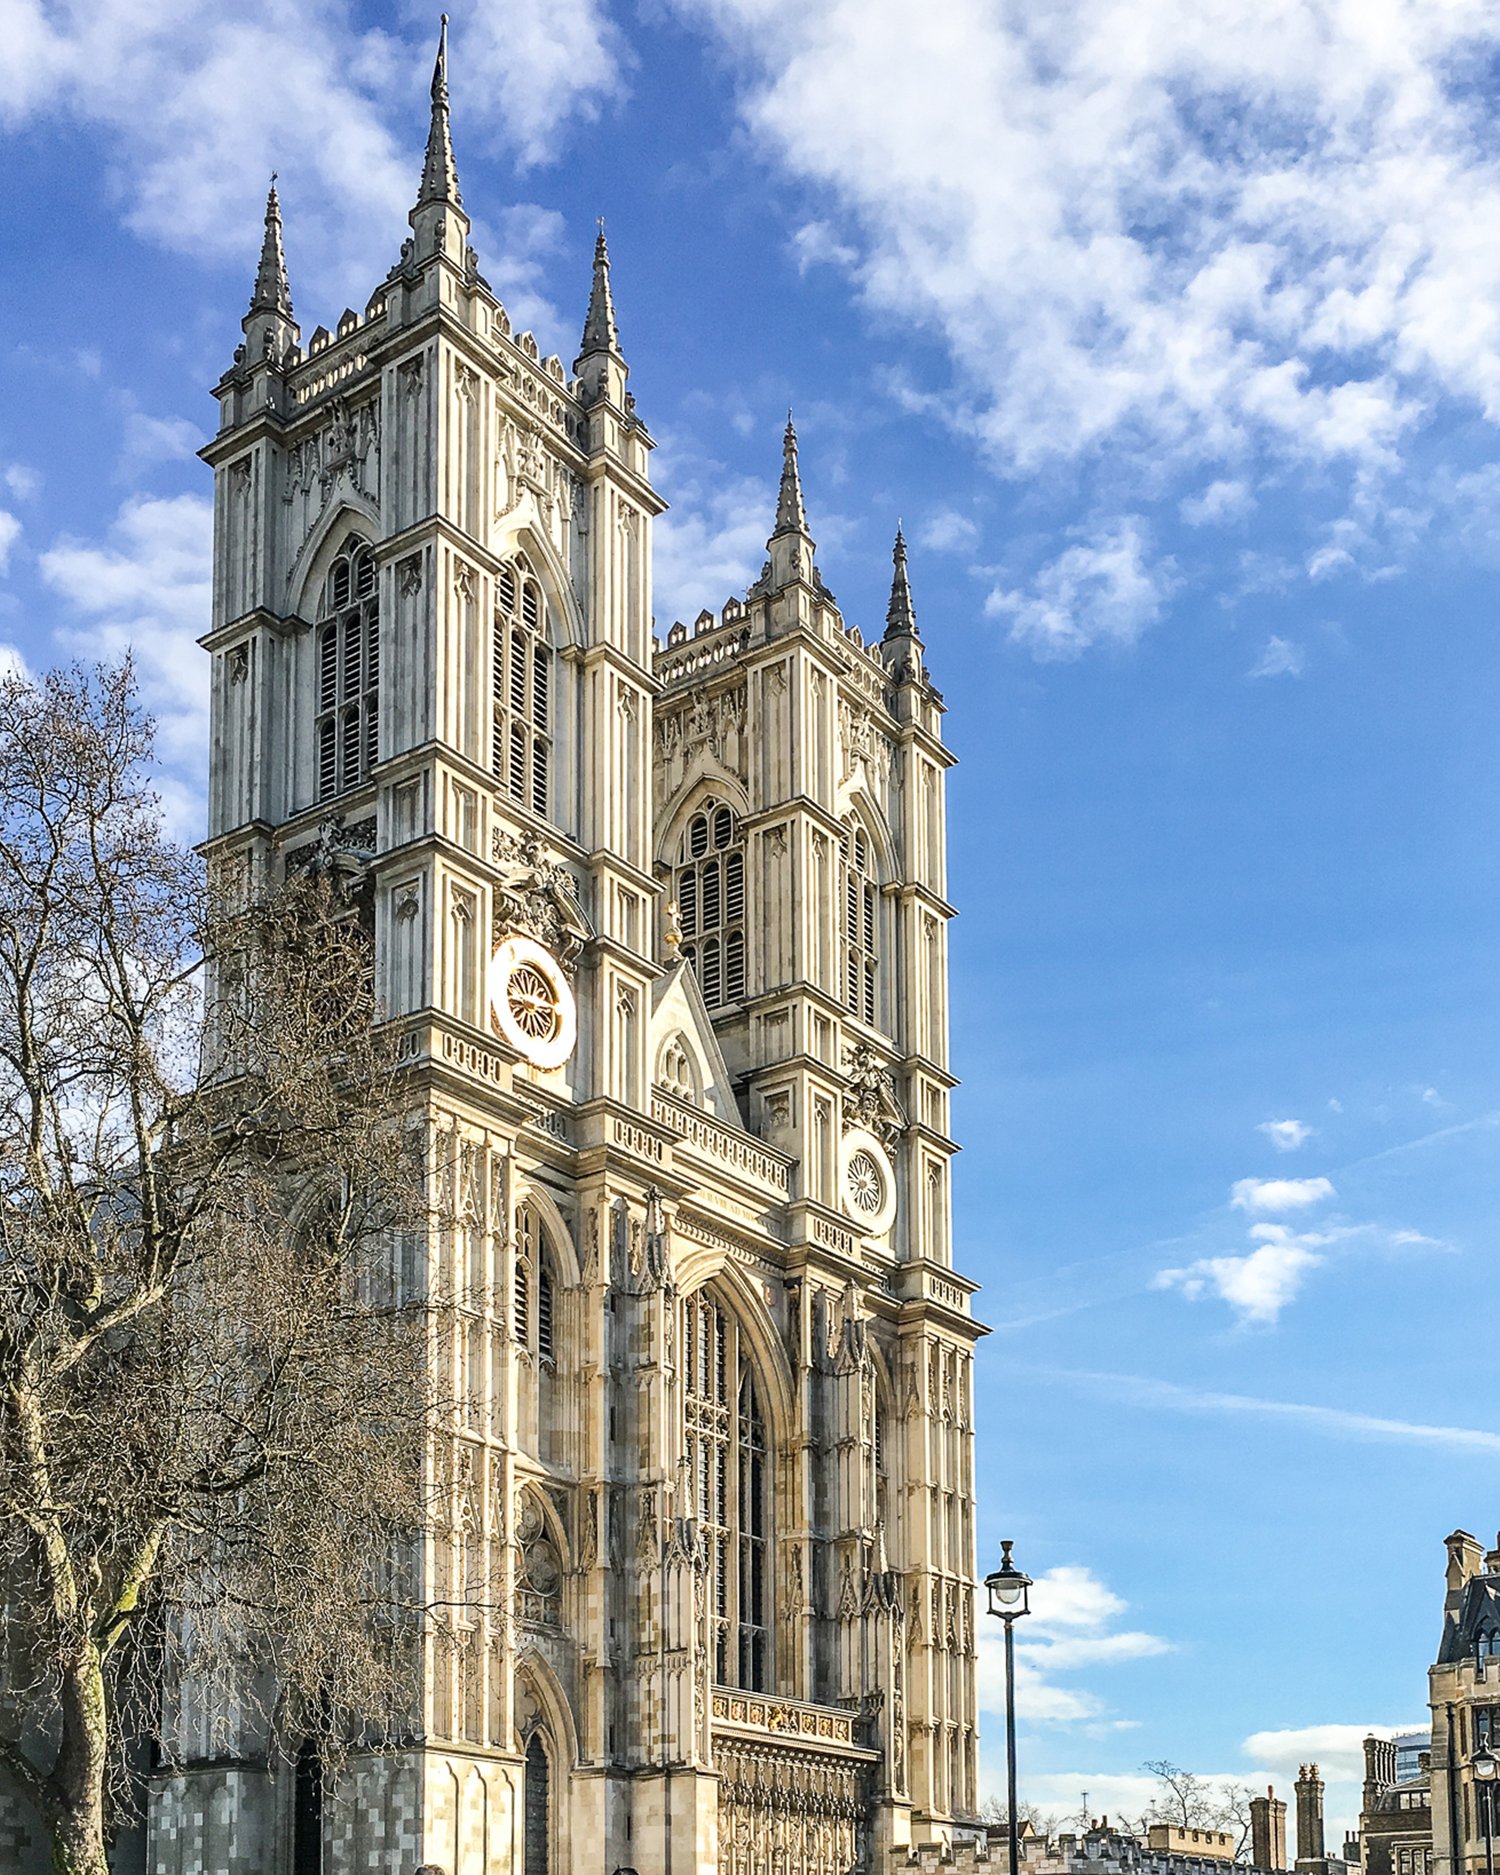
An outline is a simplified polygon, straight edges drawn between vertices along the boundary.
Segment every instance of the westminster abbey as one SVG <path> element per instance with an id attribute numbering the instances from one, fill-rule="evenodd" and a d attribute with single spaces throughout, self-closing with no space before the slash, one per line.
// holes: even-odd
<path id="1" fill-rule="evenodd" d="M 215 515 L 210 853 L 281 866 L 313 846 L 358 878 L 373 919 L 377 998 L 408 1035 L 410 1075 L 449 1178 L 452 1224 L 426 1246 L 429 1281 L 456 1294 L 447 1513 L 424 1544 L 431 1632 L 420 1731 L 409 1750 L 355 1759 L 328 1793 L 298 1760 L 195 1752 L 189 1721 L 151 1795 L 144 1862 L 160 1875 L 880 1875 L 974 1818 L 977 1796 L 972 1284 L 952 1268 L 942 702 L 929 677 L 898 532 L 886 627 L 868 641 L 843 619 L 816 562 L 790 423 L 763 570 L 746 592 L 687 626 L 653 620 L 651 436 L 630 390 L 601 231 L 579 354 L 571 369 L 516 330 L 478 269 L 451 148 L 444 47 L 433 78 L 431 132 L 408 239 L 366 306 L 303 340 L 293 318 L 274 188 L 243 341 L 216 392 Z M 466 1596 L 476 1557 L 500 1594 Z"/>

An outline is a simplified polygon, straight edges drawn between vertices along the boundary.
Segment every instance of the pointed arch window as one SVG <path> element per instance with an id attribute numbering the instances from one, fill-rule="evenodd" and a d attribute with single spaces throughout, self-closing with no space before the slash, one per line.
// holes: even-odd
<path id="1" fill-rule="evenodd" d="M 695 1514 L 707 1542 L 712 1661 L 716 1682 L 764 1691 L 770 1672 L 769 1507 L 769 1456 L 767 1432 L 753 1367 L 736 1321 L 710 1296 L 699 1294 L 685 1303 L 685 1398 L 687 1454 L 693 1485 Z"/>
<path id="2" fill-rule="evenodd" d="M 523 1875 L 551 1875 L 551 1781 L 548 1751 L 539 1732 L 533 1732 L 525 1750 L 523 1848 Z"/>
<path id="3" fill-rule="evenodd" d="M 851 822 L 846 824 L 840 841 L 840 865 L 842 908 L 842 943 L 844 962 L 844 1000 L 851 1013 L 872 1026 L 876 1023 L 879 934 L 879 893 L 870 840 L 864 829 Z"/>
<path id="4" fill-rule="evenodd" d="M 531 1355 L 548 1364 L 556 1360 L 555 1325 L 555 1297 L 556 1281 L 554 1263 L 538 1213 L 533 1205 L 525 1202 L 517 1209 L 515 1242 L 513 1328 L 516 1339 Z"/>
<path id="5" fill-rule="evenodd" d="M 709 799 L 690 820 L 680 842 L 674 887 L 683 939 L 683 954 L 693 968 L 706 1004 L 711 1009 L 740 1001 L 746 991 L 746 946 L 745 859 L 736 816 L 728 805 Z"/>
<path id="6" fill-rule="evenodd" d="M 545 602 L 540 586 L 523 557 L 501 568 L 496 580 L 496 603 L 492 648 L 492 697 L 493 715 L 492 770 L 499 785 L 510 797 L 543 818 L 549 813 L 552 758 L 552 653 Z"/>
<path id="7" fill-rule="evenodd" d="M 379 645 L 378 580 L 373 547 L 351 534 L 331 566 L 325 583 L 316 640 L 316 721 L 317 799 L 326 801 L 365 782 L 378 758 L 379 720 Z"/>
<path id="8" fill-rule="evenodd" d="M 324 1775 L 321 1754 L 316 1743 L 310 1738 L 302 1744 L 295 1761 L 293 1803 L 292 1875 L 323 1875 L 323 1789 Z"/>

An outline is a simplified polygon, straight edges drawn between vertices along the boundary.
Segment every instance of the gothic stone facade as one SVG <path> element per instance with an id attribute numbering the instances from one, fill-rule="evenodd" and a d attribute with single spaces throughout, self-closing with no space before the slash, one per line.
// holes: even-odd
<path id="1" fill-rule="evenodd" d="M 456 1299 L 449 1513 L 424 1546 L 428 1599 L 454 1607 L 430 1632 L 419 1743 L 357 1762 L 328 1799 L 251 1735 L 227 1740 L 187 1713 L 153 1792 L 146 1857 L 151 1875 L 562 1875 L 850 1875 L 944 1838 L 977 1807 L 971 1284 L 951 1267 L 943 707 L 925 672 L 899 537 L 888 630 L 872 645 L 844 623 L 814 561 L 790 426 L 766 568 L 743 599 L 653 637 L 651 440 L 627 388 L 601 232 L 581 353 L 571 373 L 512 325 L 476 266 L 449 145 L 445 52 L 434 78 L 431 140 L 409 240 L 366 306 L 303 343 L 292 317 L 273 190 L 260 272 L 207 457 L 216 486 L 210 853 L 274 872 L 316 857 L 343 870 L 372 920 L 378 997 L 399 1024 L 453 1221 L 401 1277 Z"/>

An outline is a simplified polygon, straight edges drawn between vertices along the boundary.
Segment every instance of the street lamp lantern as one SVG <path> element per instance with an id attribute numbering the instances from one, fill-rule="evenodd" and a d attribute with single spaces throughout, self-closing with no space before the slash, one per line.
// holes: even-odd
<path id="1" fill-rule="evenodd" d="M 1482 1745 L 1470 1758 L 1470 1769 L 1479 1787 L 1484 1834 L 1486 1875 L 1494 1875 L 1493 1812 L 1495 1779 L 1500 1770 L 1500 1758 L 1486 1745 Z"/>
<path id="2" fill-rule="evenodd" d="M 1033 1580 L 1013 1564 L 1012 1541 L 1003 1539 L 1001 1567 L 985 1579 L 990 1614 L 1003 1621 L 1006 1694 L 1007 1794 L 1007 1822 L 1010 1875 L 1019 1875 L 1019 1832 L 1017 1800 L 1013 1630 L 1015 1620 L 1029 1613 L 1029 1589 Z"/>
<path id="3" fill-rule="evenodd" d="M 1012 1540 L 1002 1540 L 1002 1566 L 985 1579 L 990 1614 L 1008 1622 L 1029 1613 L 1029 1590 L 1033 1580 L 1014 1565 L 1011 1558 Z"/>

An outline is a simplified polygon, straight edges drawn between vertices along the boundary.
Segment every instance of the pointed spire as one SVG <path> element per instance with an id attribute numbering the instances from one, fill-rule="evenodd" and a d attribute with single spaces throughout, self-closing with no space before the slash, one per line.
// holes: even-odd
<path id="1" fill-rule="evenodd" d="M 462 202 L 452 148 L 447 77 L 447 39 L 448 15 L 442 14 L 438 48 L 431 85 L 431 119 L 422 179 L 416 206 L 441 202 L 461 209 Z"/>
<path id="2" fill-rule="evenodd" d="M 610 264 L 603 217 L 598 222 L 589 305 L 582 335 L 580 357 L 603 351 L 619 353 L 619 342 L 610 279 Z"/>
<path id="3" fill-rule="evenodd" d="M 249 313 L 268 313 L 290 320 L 292 316 L 292 305 L 282 239 L 282 225 L 275 174 L 273 171 L 266 204 L 263 243 Z"/>
<path id="4" fill-rule="evenodd" d="M 796 433 L 791 413 L 789 409 L 783 444 L 783 462 L 773 538 L 789 533 L 809 533 L 800 480 Z"/>
<path id="5" fill-rule="evenodd" d="M 908 574 L 906 543 L 901 526 L 899 522 L 893 549 L 893 576 L 891 592 L 886 618 L 887 622 L 886 639 L 901 636 L 916 638 L 918 634 Z"/>

